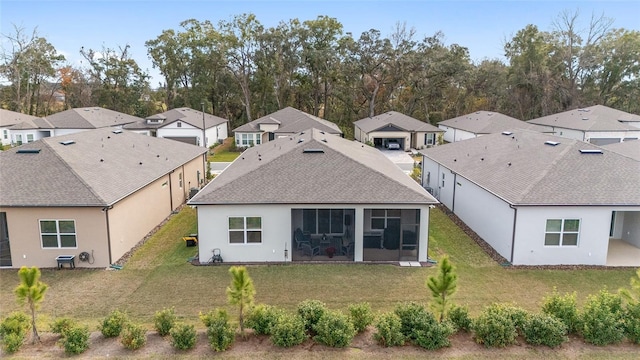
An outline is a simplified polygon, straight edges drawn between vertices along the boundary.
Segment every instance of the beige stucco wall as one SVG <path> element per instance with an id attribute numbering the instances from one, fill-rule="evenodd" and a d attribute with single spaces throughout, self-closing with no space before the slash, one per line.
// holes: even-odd
<path id="1" fill-rule="evenodd" d="M 98 207 L 36 208 L 30 207 L 28 208 L 0 208 L 0 212 L 6 212 L 12 260 L 12 267 L 17 268 L 24 266 L 35 266 L 43 268 L 50 268 L 58 266 L 55 258 L 59 255 L 76 255 L 75 267 L 106 267 L 109 263 L 108 256 L 106 222 L 105 213 Z M 52 249 L 48 248 L 44 249 L 41 242 L 39 220 L 75 220 L 77 248 Z M 93 264 L 79 261 L 78 255 L 85 251 L 93 255 L 90 260 Z"/>

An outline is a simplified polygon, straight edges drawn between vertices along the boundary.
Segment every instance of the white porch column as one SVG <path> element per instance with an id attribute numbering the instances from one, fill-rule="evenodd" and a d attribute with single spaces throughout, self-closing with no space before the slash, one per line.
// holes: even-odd
<path id="1" fill-rule="evenodd" d="M 364 209 L 361 207 L 355 207 L 354 226 L 354 261 L 359 262 L 363 262 L 363 241 Z"/>
<path id="2" fill-rule="evenodd" d="M 429 228 L 429 213 L 430 209 L 429 206 L 423 206 L 419 208 L 420 212 L 420 225 L 418 249 L 419 248 L 418 261 L 423 262 L 427 261 L 428 238 Z"/>

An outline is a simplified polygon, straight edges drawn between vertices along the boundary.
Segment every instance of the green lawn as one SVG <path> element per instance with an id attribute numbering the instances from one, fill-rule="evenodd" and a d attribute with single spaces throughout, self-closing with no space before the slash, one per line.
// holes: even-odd
<path id="1" fill-rule="evenodd" d="M 197 314 L 217 307 L 225 307 L 233 314 L 235 309 L 227 305 L 225 290 L 230 281 L 229 266 L 192 266 L 186 259 L 195 255 L 196 249 L 186 247 L 180 237 L 196 231 L 196 215 L 193 209 L 186 207 L 139 249 L 122 270 L 43 270 L 43 281 L 50 286 L 40 311 L 39 322 L 48 325 L 53 317 L 69 316 L 93 326 L 110 311 L 116 308 L 127 311 L 132 318 L 151 327 L 154 312 L 166 307 L 175 307 L 177 314 L 185 321 L 201 326 Z M 435 208 L 431 213 L 429 256 L 435 259 L 446 253 L 458 268 L 459 290 L 454 299 L 456 303 L 468 305 L 473 316 L 484 306 L 492 302 L 514 302 L 529 310 L 537 310 L 544 295 L 550 292 L 555 285 L 561 293 L 576 291 L 581 304 L 588 294 L 596 292 L 605 286 L 612 290 L 627 286 L 634 273 L 633 269 L 603 270 L 551 270 L 505 269 L 494 262 L 441 212 Z M 435 268 L 403 268 L 391 265 L 330 264 L 326 265 L 269 265 L 249 266 L 249 272 L 257 289 L 256 301 L 292 309 L 303 299 L 316 299 L 326 302 L 330 308 L 345 309 L 350 303 L 368 301 L 375 311 L 391 310 L 396 303 L 409 300 L 426 301 L 428 294 L 424 284 L 427 277 L 435 273 Z M 0 317 L 19 308 L 12 292 L 18 282 L 17 271 L 3 269 L 0 273 Z"/>
<path id="2" fill-rule="evenodd" d="M 208 156 L 208 161 L 211 162 L 231 162 L 235 160 L 241 153 L 242 152 L 234 152 L 222 151 L 216 153 L 215 152 L 213 156 Z"/>

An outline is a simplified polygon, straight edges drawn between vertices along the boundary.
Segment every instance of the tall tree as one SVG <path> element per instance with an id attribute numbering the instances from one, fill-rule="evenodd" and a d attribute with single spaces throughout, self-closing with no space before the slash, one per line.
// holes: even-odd
<path id="1" fill-rule="evenodd" d="M 47 285 L 40 281 L 41 273 L 37 267 L 28 268 L 24 266 L 17 272 L 20 279 L 20 284 L 15 288 L 14 292 L 16 295 L 18 302 L 22 304 L 27 303 L 29 307 L 32 320 L 32 343 L 40 342 L 40 338 L 36 326 L 36 311 L 44 299 L 44 295 L 48 287 Z"/>
<path id="2" fill-rule="evenodd" d="M 244 315 L 245 309 L 249 308 L 253 303 L 254 300 L 255 290 L 252 279 L 249 276 L 246 267 L 242 266 L 231 266 L 229 270 L 232 277 L 231 284 L 226 290 L 229 303 L 233 305 L 237 305 L 239 310 L 239 324 L 241 332 L 244 333 Z"/>
<path id="3" fill-rule="evenodd" d="M 440 260 L 438 267 L 438 273 L 434 276 L 429 277 L 426 284 L 431 293 L 431 301 L 430 305 L 438 317 L 440 322 L 442 322 L 447 312 L 451 306 L 450 298 L 457 292 L 457 275 L 454 267 L 450 262 L 448 256 L 444 255 Z"/>

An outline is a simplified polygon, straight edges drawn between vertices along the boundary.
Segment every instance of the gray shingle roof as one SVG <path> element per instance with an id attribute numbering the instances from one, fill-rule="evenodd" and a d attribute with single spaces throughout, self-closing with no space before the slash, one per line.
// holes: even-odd
<path id="1" fill-rule="evenodd" d="M 640 161 L 640 140 L 636 140 L 632 141 L 628 141 L 617 143 L 605 145 L 602 146 L 606 149 L 620 154 Z"/>
<path id="2" fill-rule="evenodd" d="M 640 162 L 600 147 L 580 141 L 524 130 L 514 130 L 512 135 L 493 134 L 419 151 L 427 158 L 432 159 L 510 203 L 516 205 L 640 205 Z M 603 154 L 582 154 L 581 149 L 601 150 Z M 546 141 L 558 142 L 557 146 L 545 145 Z"/>
<path id="3" fill-rule="evenodd" d="M 429 193 L 375 148 L 328 134 L 313 128 L 303 133 L 281 138 L 248 149 L 192 199 L 188 204 L 266 204 L 270 203 L 289 204 L 389 204 L 432 204 L 437 202 Z M 305 148 L 323 152 L 304 152 Z"/>
<path id="4" fill-rule="evenodd" d="M 76 108 L 67 110 L 47 116 L 45 119 L 56 128 L 67 129 L 92 129 L 119 126 L 142 120 L 141 118 L 99 107 L 86 107 L 84 108 Z"/>
<path id="5" fill-rule="evenodd" d="M 354 125 L 361 129 L 363 131 L 367 133 L 380 129 L 390 124 L 411 132 L 441 132 L 444 131 L 428 123 L 416 119 L 398 112 L 390 111 L 389 112 L 372 117 L 365 118 L 354 122 Z"/>
<path id="6" fill-rule="evenodd" d="M 280 127 L 273 133 L 288 134 L 293 134 L 304 131 L 311 128 L 315 128 L 331 134 L 342 134 L 340 128 L 334 123 L 290 107 L 287 107 L 238 127 L 233 130 L 235 132 L 260 132 L 259 128 L 259 124 L 263 123 L 272 124 L 280 124 Z"/>
<path id="7" fill-rule="evenodd" d="M 596 105 L 590 107 L 571 110 L 560 113 L 534 119 L 528 121 L 529 123 L 577 130 L 586 131 L 623 131 L 634 130 L 640 132 L 639 128 L 631 126 L 626 122 L 635 122 L 640 121 L 640 116 L 628 113 L 601 105 Z"/>
<path id="8" fill-rule="evenodd" d="M 541 132 L 551 132 L 551 130 L 545 127 L 531 124 L 497 112 L 480 111 L 469 114 L 446 120 L 440 122 L 437 124 L 470 132 L 476 134 L 485 134 L 500 133 L 503 131 L 515 129 L 526 129 Z"/>
<path id="9" fill-rule="evenodd" d="M 37 117 L 8 110 L 2 109 L 0 107 L 0 127 L 7 127 L 11 126 L 27 121 L 32 121 L 37 118 Z"/>
<path id="10" fill-rule="evenodd" d="M 202 129 L 203 117 L 202 113 L 204 112 L 185 107 L 180 108 L 175 108 L 162 113 L 152 115 L 143 120 L 130 124 L 124 126 L 125 129 L 131 130 L 154 129 L 161 128 L 179 120 L 189 124 L 198 129 Z M 205 127 L 208 129 L 220 125 L 229 121 L 225 119 L 214 115 L 204 113 L 205 123 Z M 150 124 L 145 120 L 163 120 L 162 123 L 156 124 Z"/>
<path id="11" fill-rule="evenodd" d="M 206 149 L 199 147 L 165 139 L 151 137 L 124 131 L 116 134 L 110 129 L 98 129 L 76 134 L 47 138 L 20 146 L 0 153 L 0 206 L 104 206 L 112 204 L 163 176 L 204 153 Z M 17 153 L 25 149 L 41 149 L 38 154 Z M 74 144 L 64 145 L 60 142 L 74 140 Z"/>

